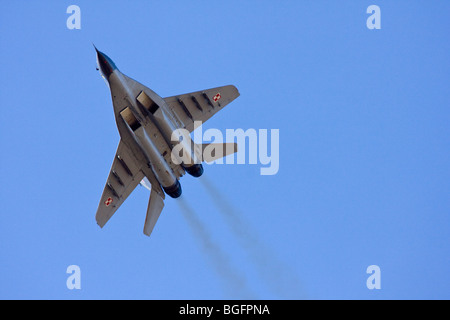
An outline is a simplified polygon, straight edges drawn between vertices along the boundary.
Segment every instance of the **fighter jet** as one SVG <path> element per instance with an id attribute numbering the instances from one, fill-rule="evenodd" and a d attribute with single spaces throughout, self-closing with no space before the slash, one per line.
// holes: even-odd
<path id="1" fill-rule="evenodd" d="M 179 197 L 182 192 L 179 180 L 186 172 L 194 177 L 199 177 L 203 174 L 202 153 L 208 145 L 196 145 L 188 134 L 179 134 L 178 139 L 174 139 L 174 132 L 193 132 L 194 124 L 203 123 L 240 95 L 237 88 L 231 85 L 163 98 L 147 87 L 123 74 L 109 57 L 96 49 L 98 69 L 110 89 L 115 118 L 120 137 L 118 146 L 96 214 L 96 220 L 99 226 L 103 227 L 140 182 L 151 190 L 143 231 L 145 235 L 150 236 L 164 206 L 165 193 L 173 198 Z M 237 152 L 237 144 L 215 144 L 217 155 L 212 152 L 209 161 Z"/>

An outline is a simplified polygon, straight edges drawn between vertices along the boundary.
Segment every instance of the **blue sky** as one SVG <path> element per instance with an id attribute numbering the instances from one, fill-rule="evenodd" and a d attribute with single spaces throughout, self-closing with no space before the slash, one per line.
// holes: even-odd
<path id="1" fill-rule="evenodd" d="M 281 299 L 449 299 L 450 273 L 450 164 L 450 101 L 448 93 L 450 69 L 448 31 L 449 1 L 375 1 L 192 1 L 90 1 L 2 2 L 0 17 L 0 46 L 2 111 L 0 117 L 0 177 L 0 299 Z M 182 177 L 183 200 L 169 199 L 150 239 L 142 233 L 149 191 L 139 186 L 102 230 L 95 223 L 95 213 L 119 139 L 108 89 L 96 70 L 94 44 L 111 57 L 122 72 L 153 89 L 162 97 L 234 83 L 242 95 L 204 125 L 204 129 L 280 129 L 280 170 L 275 176 L 260 176 L 260 164 L 205 166 L 205 178 Z M 66 8 L 73 3 L 81 8 L 81 30 L 68 30 Z M 381 30 L 368 30 L 366 8 L 373 3 L 381 8 Z M 81 270 L 81 290 L 69 290 L 66 285 L 68 265 L 78 265 Z M 377 264 L 381 271 L 381 290 L 368 290 L 366 267 Z M 223 212 L 233 212 L 234 222 L 229 224 Z M 204 250 L 207 237 L 214 252 Z M 194 212 L 196 221 L 186 217 L 186 212 Z"/>

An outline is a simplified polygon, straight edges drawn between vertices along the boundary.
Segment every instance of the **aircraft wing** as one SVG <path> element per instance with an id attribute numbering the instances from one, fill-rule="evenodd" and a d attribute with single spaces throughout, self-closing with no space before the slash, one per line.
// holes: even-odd
<path id="1" fill-rule="evenodd" d="M 103 227 L 106 223 L 136 187 L 144 177 L 144 173 L 136 166 L 135 162 L 131 157 L 131 152 L 125 143 L 121 140 L 120 140 L 112 166 L 102 195 L 100 201 L 96 215 L 96 220 L 99 226 Z"/>
<path id="2" fill-rule="evenodd" d="M 179 126 L 186 129 L 191 133 L 194 129 L 194 121 L 200 121 L 205 122 L 216 113 L 240 95 L 236 87 L 232 85 L 220 87 L 164 98 L 170 109 L 176 117 L 179 122 Z"/>

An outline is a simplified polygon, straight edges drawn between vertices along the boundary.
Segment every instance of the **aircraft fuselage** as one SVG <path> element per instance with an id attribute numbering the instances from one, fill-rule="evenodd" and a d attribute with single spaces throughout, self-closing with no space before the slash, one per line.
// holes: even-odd
<path id="1" fill-rule="evenodd" d="M 148 166 L 144 172 L 148 179 L 153 175 L 166 193 L 175 198 L 181 196 L 181 187 L 178 180 L 186 171 L 195 176 L 200 176 L 203 171 L 202 165 L 194 162 L 193 150 L 189 147 L 194 145 L 191 141 L 187 141 L 191 136 L 185 137 L 180 140 L 172 140 L 172 133 L 179 128 L 175 115 L 171 113 L 165 101 L 152 90 L 123 74 L 118 69 L 101 55 L 99 64 L 109 84 L 113 103 L 114 113 L 118 130 L 123 141 L 134 152 L 137 159 L 145 158 Z M 185 149 L 191 156 L 191 161 L 174 163 L 171 157 L 171 150 L 179 143 L 186 145 Z M 102 57 L 103 62 L 106 66 L 102 66 Z"/>

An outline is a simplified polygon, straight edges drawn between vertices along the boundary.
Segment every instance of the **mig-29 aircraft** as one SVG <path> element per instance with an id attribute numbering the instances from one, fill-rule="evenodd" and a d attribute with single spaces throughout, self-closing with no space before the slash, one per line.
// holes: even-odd
<path id="1" fill-rule="evenodd" d="M 200 177 L 204 171 L 201 162 L 204 158 L 202 152 L 209 144 L 195 145 L 188 134 L 180 135 L 179 139 L 173 139 L 172 134 L 182 128 L 187 134 L 194 130 L 194 122 L 203 123 L 240 95 L 235 86 L 231 85 L 163 98 L 150 89 L 120 72 L 109 57 L 96 49 L 98 69 L 110 88 L 117 127 L 120 135 L 119 143 L 96 214 L 96 220 L 100 228 L 104 226 L 139 183 L 151 190 L 143 233 L 149 237 L 164 206 L 165 193 L 173 198 L 179 197 L 182 192 L 179 180 L 186 172 L 195 177 Z M 212 151 L 209 161 L 237 152 L 236 143 L 215 144 L 216 155 Z M 182 152 L 171 152 L 177 148 Z"/>

